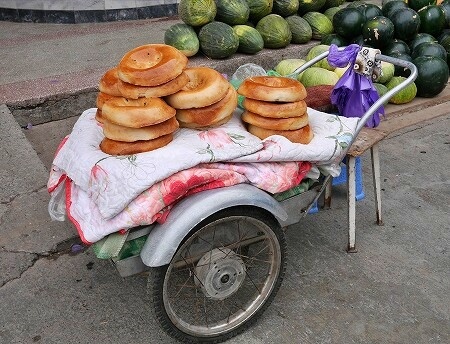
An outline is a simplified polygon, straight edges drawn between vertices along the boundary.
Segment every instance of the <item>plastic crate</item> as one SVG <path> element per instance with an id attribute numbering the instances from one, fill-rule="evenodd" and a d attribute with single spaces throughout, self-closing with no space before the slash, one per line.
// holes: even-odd
<path id="1" fill-rule="evenodd" d="M 360 157 L 355 157 L 355 188 L 356 194 L 355 198 L 357 201 L 362 200 L 365 196 L 363 183 L 362 168 L 362 163 Z M 333 178 L 332 182 L 332 186 L 336 186 L 347 182 L 347 167 L 345 163 L 345 158 L 341 166 L 341 172 L 339 176 Z M 317 213 L 319 210 L 317 202 L 315 202 L 311 209 L 310 209 L 308 213 L 311 214 Z"/>

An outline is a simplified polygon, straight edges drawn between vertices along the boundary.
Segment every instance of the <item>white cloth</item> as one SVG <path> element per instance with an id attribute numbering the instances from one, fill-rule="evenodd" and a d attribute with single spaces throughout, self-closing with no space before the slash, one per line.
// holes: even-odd
<path id="1" fill-rule="evenodd" d="M 241 111 L 237 110 L 229 122 L 219 127 L 205 131 L 183 128 L 176 131 L 173 141 L 166 146 L 150 152 L 124 156 L 113 156 L 103 153 L 98 146 L 104 137 L 102 127 L 95 119 L 96 108 L 85 110 L 75 124 L 72 132 L 61 145 L 55 157 L 47 187 L 51 194 L 66 175 L 71 179 L 70 187 L 66 188 L 66 200 L 69 216 L 85 242 L 94 242 L 115 231 L 154 222 L 157 214 L 164 206 L 168 206 L 167 197 L 163 200 L 156 199 L 160 182 L 171 181 L 170 177 L 185 170 L 190 178 L 197 173 L 190 170 L 195 167 L 207 166 L 208 170 L 218 169 L 217 175 L 225 175 L 229 183 L 247 182 L 273 193 L 286 190 L 286 181 L 292 182 L 294 177 L 299 175 L 301 166 L 295 162 L 311 162 L 322 170 L 334 176 L 338 176 L 340 172 L 339 164 L 343 157 L 344 150 L 352 141 L 358 119 L 341 117 L 320 112 L 308 108 L 309 121 L 314 134 L 313 140 L 307 145 L 293 143 L 281 136 L 272 136 L 262 141 L 248 132 L 240 119 Z M 264 185 L 265 175 L 257 181 L 253 174 L 262 172 L 278 177 L 276 187 L 269 190 Z M 256 163 L 269 164 L 258 170 Z M 215 178 L 204 177 L 209 183 Z M 151 205 L 160 202 L 160 208 Z M 235 172 L 232 177 L 229 171 Z"/>

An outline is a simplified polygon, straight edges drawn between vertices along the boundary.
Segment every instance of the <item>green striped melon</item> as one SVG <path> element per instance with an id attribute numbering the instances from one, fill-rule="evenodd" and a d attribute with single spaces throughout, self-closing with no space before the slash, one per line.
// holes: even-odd
<path id="1" fill-rule="evenodd" d="M 181 20 L 185 23 L 192 26 L 201 26 L 213 21 L 216 15 L 217 11 L 216 4 L 214 0 L 180 0 L 178 7 L 178 14 Z"/>

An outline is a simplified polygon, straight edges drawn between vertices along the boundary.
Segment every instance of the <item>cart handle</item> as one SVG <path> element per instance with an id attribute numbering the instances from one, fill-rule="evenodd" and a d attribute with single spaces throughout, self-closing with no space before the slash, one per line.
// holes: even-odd
<path id="1" fill-rule="evenodd" d="M 375 57 L 378 60 L 391 63 L 397 66 L 403 67 L 409 69 L 411 72 L 409 76 L 401 83 L 390 90 L 376 101 L 365 113 L 361 118 L 358 123 L 355 132 L 354 137 L 356 137 L 362 129 L 366 123 L 377 110 L 393 96 L 410 84 L 416 79 L 418 72 L 416 66 L 411 62 L 396 58 L 380 54 L 376 54 Z M 296 77 L 300 73 L 324 58 L 328 56 L 329 50 L 320 54 L 314 58 L 304 64 L 292 72 L 288 77 Z M 343 50 L 345 47 L 339 47 L 338 50 Z"/>

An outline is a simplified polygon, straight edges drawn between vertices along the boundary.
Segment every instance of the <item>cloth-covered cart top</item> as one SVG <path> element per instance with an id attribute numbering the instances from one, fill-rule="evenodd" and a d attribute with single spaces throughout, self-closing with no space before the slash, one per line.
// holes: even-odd
<path id="1" fill-rule="evenodd" d="M 99 148 L 99 144 L 104 137 L 102 127 L 95 119 L 96 108 L 85 110 L 76 123 L 70 135 L 63 140 L 54 159 L 48 183 L 48 189 L 54 202 L 56 198 L 65 203 L 67 215 L 75 225 L 82 240 L 86 243 L 93 243 L 114 232 L 159 221 L 163 221 L 176 201 L 190 194 L 203 190 L 242 183 L 249 183 L 270 193 L 282 192 L 296 185 L 307 175 L 318 177 L 319 167 L 324 173 L 336 176 L 340 173 L 340 163 L 346 148 L 353 140 L 358 118 L 347 118 L 321 112 L 308 108 L 309 122 L 314 134 L 313 140 L 307 145 L 293 143 L 281 136 L 272 136 L 262 141 L 248 132 L 240 119 L 241 110 L 237 110 L 229 122 L 219 127 L 207 130 L 200 130 L 181 128 L 175 133 L 173 141 L 166 146 L 150 152 L 124 156 L 113 156 L 103 153 Z"/>

